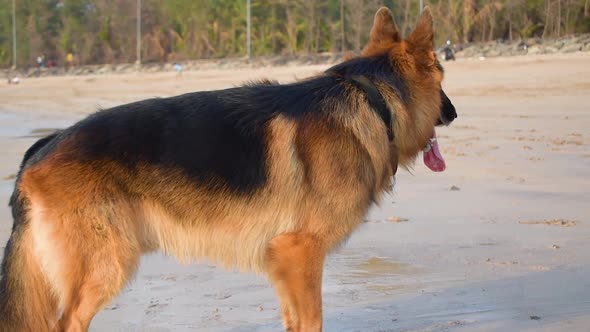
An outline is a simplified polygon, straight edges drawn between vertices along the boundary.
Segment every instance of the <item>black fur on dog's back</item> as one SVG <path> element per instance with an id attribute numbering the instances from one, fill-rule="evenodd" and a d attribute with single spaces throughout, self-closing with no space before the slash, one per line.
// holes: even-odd
<path id="1" fill-rule="evenodd" d="M 40 150 L 47 145 L 54 139 L 63 131 L 59 130 L 51 134 L 36 141 L 33 145 L 29 147 L 25 153 L 22 161 L 20 165 L 20 171 L 30 159 L 34 155 Z"/>
<path id="2" fill-rule="evenodd" d="M 73 159 L 89 162 L 99 160 L 113 161 L 126 167 L 131 173 L 141 164 L 178 169 L 198 184 L 217 189 L 225 188 L 237 193 L 248 195 L 264 185 L 268 176 L 265 123 L 279 115 L 296 120 L 311 113 L 315 117 L 329 117 L 339 102 L 345 100 L 354 87 L 343 77 L 362 73 L 372 80 L 382 81 L 394 88 L 403 104 L 411 97 L 406 83 L 396 67 L 384 57 L 354 58 L 328 69 L 327 74 L 291 84 L 278 84 L 272 81 L 264 80 L 225 90 L 190 93 L 169 98 L 157 98 L 128 104 L 97 112 L 64 131 L 51 145 L 56 145 L 65 138 L 70 138 L 76 155 Z M 33 157 L 30 163 L 35 163 L 53 150 L 50 146 Z"/>
<path id="3" fill-rule="evenodd" d="M 222 90 L 191 93 L 169 98 L 158 98 L 133 103 L 98 112 L 65 130 L 57 141 L 71 137 L 76 160 L 85 161 L 105 160 L 113 161 L 126 167 L 132 172 L 141 164 L 179 169 L 196 183 L 212 188 L 225 188 L 234 192 L 248 195 L 264 185 L 267 180 L 266 122 L 279 115 L 289 118 L 298 119 L 308 114 L 319 117 L 330 116 L 329 112 L 336 112 L 335 105 L 349 96 L 350 84 L 337 75 L 329 74 L 294 83 L 279 85 L 270 81 L 255 82 L 244 86 Z M 345 73 L 360 71 L 375 79 L 398 76 L 392 65 L 380 58 L 354 59 L 336 66 L 332 72 Z M 49 149 L 39 154 L 38 159 L 51 151 Z M 397 83 L 401 90 L 405 90 L 401 83 Z"/>

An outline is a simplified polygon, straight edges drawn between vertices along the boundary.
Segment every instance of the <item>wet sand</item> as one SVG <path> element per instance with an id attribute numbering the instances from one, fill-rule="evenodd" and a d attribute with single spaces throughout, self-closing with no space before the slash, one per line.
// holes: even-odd
<path id="1" fill-rule="evenodd" d="M 441 148 L 447 160 L 447 171 L 438 175 L 427 170 L 420 158 L 411 172 L 399 171 L 394 193 L 372 210 L 366 221 L 346 244 L 327 260 L 324 281 L 325 331 L 586 331 L 590 320 L 590 96 L 590 54 L 466 60 L 445 64 L 446 74 L 445 89 L 460 114 L 453 126 L 438 131 Z M 18 86 L 0 86 L 0 216 L 0 247 L 6 243 L 12 222 L 6 205 L 22 153 L 41 134 L 70 124 L 99 108 L 151 97 L 173 95 L 191 91 L 229 87 L 248 80 L 269 76 L 285 83 L 323 70 L 323 66 L 188 72 L 179 77 L 172 73 L 26 79 Z M 278 307 L 274 294 L 263 277 L 222 270 L 204 262 L 183 266 L 170 257 L 155 255 L 144 258 L 134 281 L 93 322 L 91 331 L 281 331 Z"/>

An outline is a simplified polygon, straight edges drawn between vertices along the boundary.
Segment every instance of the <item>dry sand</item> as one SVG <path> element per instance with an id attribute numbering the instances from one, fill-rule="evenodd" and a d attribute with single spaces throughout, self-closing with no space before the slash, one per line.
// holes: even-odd
<path id="1" fill-rule="evenodd" d="M 590 53 L 558 56 L 464 60 L 446 64 L 445 90 L 458 108 L 459 118 L 452 126 L 439 131 L 440 142 L 448 164 L 447 172 L 437 175 L 427 170 L 419 160 L 412 172 L 399 172 L 395 192 L 371 212 L 365 224 L 327 261 L 324 282 L 325 327 L 327 331 L 588 331 L 590 313 Z M 263 277 L 226 271 L 204 263 L 182 266 L 169 257 L 157 255 L 145 257 L 133 283 L 93 321 L 91 331 L 281 331 L 277 301 Z M 6 204 L 23 151 L 46 129 L 65 127 L 96 109 L 153 96 L 169 96 L 190 91 L 228 87 L 253 78 L 270 77 L 285 82 L 319 72 L 324 66 L 244 70 L 188 72 L 178 79 L 174 73 L 29 79 L 16 86 L 0 86 L 0 245 L 5 245 L 12 223 Z"/>

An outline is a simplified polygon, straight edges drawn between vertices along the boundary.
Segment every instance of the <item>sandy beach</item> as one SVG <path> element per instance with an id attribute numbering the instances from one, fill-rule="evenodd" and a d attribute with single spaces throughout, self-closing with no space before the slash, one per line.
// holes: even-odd
<path id="1" fill-rule="evenodd" d="M 587 331 L 590 324 L 590 53 L 486 59 L 466 59 L 444 64 L 447 75 L 443 86 L 460 114 L 452 126 L 438 130 L 440 146 L 447 162 L 446 173 L 431 173 L 419 158 L 413 170 L 398 172 L 395 192 L 371 210 L 367 220 L 342 248 L 329 257 L 323 279 L 325 331 Z M 20 85 L 0 85 L 0 250 L 5 246 L 13 223 L 7 205 L 22 154 L 40 135 L 68 126 L 98 109 L 142 99 L 169 96 L 193 91 L 225 88 L 265 77 L 287 82 L 321 72 L 326 66 L 194 71 L 177 77 L 175 73 L 136 74 L 23 79 Z M 91 331 L 281 331 L 278 302 L 264 277 L 224 270 L 206 262 L 182 265 L 169 256 L 155 255 L 144 257 L 134 281 L 92 321 Z"/>

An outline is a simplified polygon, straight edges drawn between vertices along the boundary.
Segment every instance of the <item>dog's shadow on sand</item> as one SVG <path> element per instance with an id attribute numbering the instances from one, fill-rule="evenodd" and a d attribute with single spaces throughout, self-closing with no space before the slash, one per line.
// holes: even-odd
<path id="1" fill-rule="evenodd" d="M 401 296 L 396 300 L 345 308 L 328 310 L 324 316 L 324 331 L 361 331 L 365 332 L 422 331 L 486 331 L 506 328 L 513 331 L 534 329 L 581 317 L 590 318 L 590 265 L 578 270 L 557 270 L 536 272 L 523 276 L 465 285 L 454 286 L 440 291 L 422 291 L 416 296 Z M 282 325 L 278 322 L 264 324 L 254 324 L 226 330 L 232 332 L 260 332 L 283 331 Z"/>

